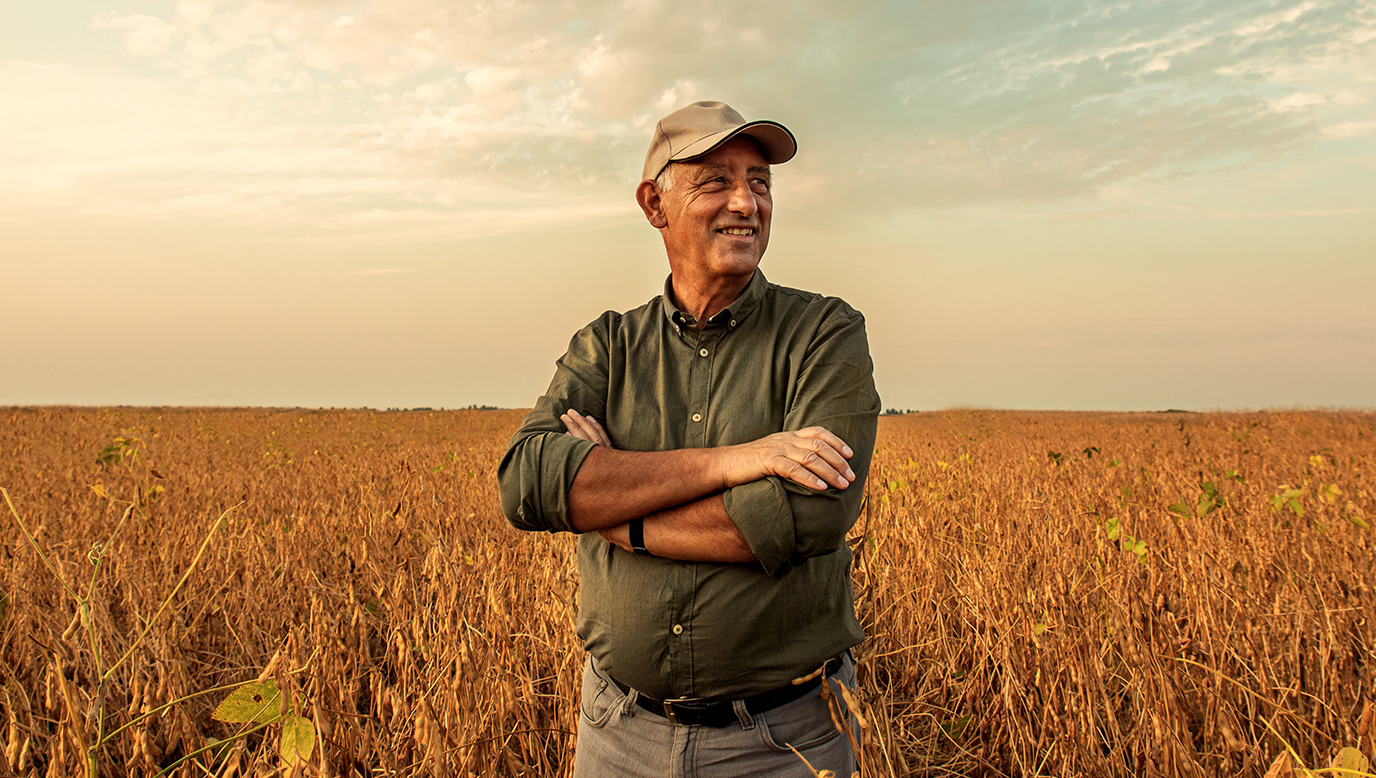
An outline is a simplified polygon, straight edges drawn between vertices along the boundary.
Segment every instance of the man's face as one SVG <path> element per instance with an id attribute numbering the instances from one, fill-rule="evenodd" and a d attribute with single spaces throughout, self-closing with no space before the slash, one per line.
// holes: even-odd
<path id="1" fill-rule="evenodd" d="M 665 225 L 661 228 L 671 266 L 677 276 L 685 274 L 707 281 L 751 276 L 759 263 L 768 243 L 772 207 L 770 170 L 757 142 L 748 136 L 738 136 L 707 155 L 675 166 L 672 188 L 659 196 Z"/>

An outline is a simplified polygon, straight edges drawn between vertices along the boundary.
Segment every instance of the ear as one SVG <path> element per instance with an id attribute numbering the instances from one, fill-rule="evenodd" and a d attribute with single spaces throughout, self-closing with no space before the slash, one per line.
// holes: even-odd
<path id="1" fill-rule="evenodd" d="M 663 211 L 662 197 L 653 181 L 645 180 L 636 189 L 636 199 L 650 224 L 658 229 L 666 228 L 668 221 Z"/>

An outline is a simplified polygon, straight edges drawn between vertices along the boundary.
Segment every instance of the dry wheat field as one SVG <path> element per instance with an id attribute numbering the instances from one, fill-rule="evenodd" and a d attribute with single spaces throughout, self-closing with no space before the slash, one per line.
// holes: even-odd
<path id="1" fill-rule="evenodd" d="M 571 628 L 578 588 L 571 537 L 516 533 L 499 514 L 494 468 L 522 412 L 0 408 L 0 600 L 0 775 L 174 775 L 468 776 L 569 775 L 577 720 L 576 681 L 583 658 Z M 1376 414 L 1325 412 L 1099 414 L 955 411 L 883 417 L 864 511 L 853 532 L 855 600 L 869 639 L 858 648 L 866 776 L 1280 776 L 1327 768 L 1338 754 L 1372 756 L 1375 655 Z M 257 710 L 233 720 L 220 706 L 232 693 L 259 695 Z"/>

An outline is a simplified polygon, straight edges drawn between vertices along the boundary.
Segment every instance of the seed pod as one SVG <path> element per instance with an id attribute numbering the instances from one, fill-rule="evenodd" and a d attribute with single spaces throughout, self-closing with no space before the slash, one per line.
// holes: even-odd
<path id="1" fill-rule="evenodd" d="M 141 699 L 143 691 L 142 675 L 135 674 L 132 686 L 130 698 L 130 703 L 128 708 L 130 716 L 137 716 L 141 705 Z"/>
<path id="2" fill-rule="evenodd" d="M 285 682 L 286 680 L 279 669 L 275 679 L 275 683 L 279 691 L 279 716 L 286 717 L 291 712 L 290 707 L 290 690 Z"/>
<path id="3" fill-rule="evenodd" d="M 18 753 L 20 746 L 19 733 L 17 721 L 12 710 L 8 730 L 7 744 L 5 750 L 5 754 L 6 762 L 12 770 L 17 768 Z"/>
<path id="4" fill-rule="evenodd" d="M 312 702 L 312 715 L 317 733 L 323 738 L 329 738 L 332 733 L 332 725 L 321 713 L 318 704 Z"/>

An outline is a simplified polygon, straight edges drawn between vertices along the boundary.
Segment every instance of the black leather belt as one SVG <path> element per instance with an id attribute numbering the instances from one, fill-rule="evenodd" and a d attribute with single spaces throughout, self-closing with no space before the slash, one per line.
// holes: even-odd
<path id="1" fill-rule="evenodd" d="M 703 726 L 721 728 L 739 720 L 734 709 L 734 700 L 715 698 L 680 698 L 659 700 L 637 693 L 636 704 L 645 710 L 668 719 L 675 724 Z M 827 661 L 821 673 L 807 682 L 795 685 L 791 684 L 742 699 L 747 711 L 752 715 L 762 713 L 793 701 L 820 687 L 822 680 L 841 668 L 841 654 Z M 632 689 L 615 678 L 610 679 L 624 693 L 629 694 Z"/>

